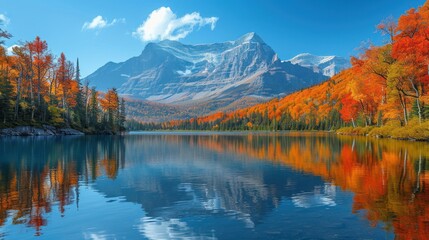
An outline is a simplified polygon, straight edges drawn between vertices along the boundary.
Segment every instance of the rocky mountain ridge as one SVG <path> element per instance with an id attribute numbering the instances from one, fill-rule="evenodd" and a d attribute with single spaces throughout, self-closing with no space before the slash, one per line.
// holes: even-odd
<path id="1" fill-rule="evenodd" d="M 130 98 L 162 104 L 184 107 L 191 110 L 189 114 L 194 115 L 206 114 L 220 110 L 225 111 L 234 109 L 239 101 L 242 108 L 244 103 L 254 104 L 265 101 L 275 97 L 281 97 L 293 92 L 319 83 L 327 79 L 328 77 L 311 69 L 286 61 L 281 61 L 275 51 L 255 33 L 248 33 L 234 41 L 220 43 L 193 45 L 188 45 L 175 41 L 166 40 L 156 43 L 147 44 L 141 55 L 120 63 L 109 62 L 85 78 L 91 85 L 96 86 L 98 90 L 105 91 L 110 88 L 116 88 L 121 95 Z"/>

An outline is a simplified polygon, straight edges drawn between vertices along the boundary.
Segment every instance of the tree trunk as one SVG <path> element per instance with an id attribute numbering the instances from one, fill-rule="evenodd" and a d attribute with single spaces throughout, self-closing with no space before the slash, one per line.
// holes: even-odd
<path id="1" fill-rule="evenodd" d="M 401 93 L 398 93 L 398 94 L 402 108 L 403 108 L 404 121 L 405 125 L 408 125 L 408 121 L 407 117 L 408 113 L 407 115 L 406 103 L 405 101 L 406 101 L 405 97 L 402 96 Z"/>
<path id="2" fill-rule="evenodd" d="M 68 125 L 69 127 L 68 116 L 68 110 L 66 104 L 66 97 L 64 92 L 62 100 L 62 105 L 64 113 L 64 119 L 67 127 Z M 65 91 L 64 89 L 63 91 Z"/>
<path id="3" fill-rule="evenodd" d="M 31 111 L 31 121 L 35 120 L 34 119 L 35 107 L 34 103 L 34 99 L 33 86 L 32 80 L 30 77 L 30 95 Z"/>
<path id="4" fill-rule="evenodd" d="M 89 101 L 89 81 L 86 81 L 85 92 L 85 126 L 88 127 L 89 125 L 88 109 Z"/>
<path id="5" fill-rule="evenodd" d="M 14 117 L 16 121 L 18 118 L 19 110 L 19 106 L 21 95 L 21 88 L 22 76 L 22 72 L 21 70 L 20 75 L 17 79 L 17 92 L 15 106 Z"/>
<path id="6" fill-rule="evenodd" d="M 362 111 L 364 116 L 363 116 L 365 121 L 365 125 L 368 126 L 368 118 L 366 113 L 365 112 L 365 106 L 362 100 L 359 100 L 360 106 L 361 104 Z"/>
<path id="7" fill-rule="evenodd" d="M 38 104 L 39 109 L 41 106 L 41 81 L 40 66 L 38 66 L 37 69 L 38 70 L 37 77 L 38 78 L 37 81 L 37 88 L 38 94 L 37 92 Z"/>
<path id="8" fill-rule="evenodd" d="M 418 89 L 418 85 L 417 87 L 415 83 L 414 85 L 414 83 L 410 77 L 409 80 L 414 90 L 416 95 L 415 94 L 416 102 L 418 110 L 419 123 L 421 124 L 422 118 L 422 114 L 420 103 L 420 94 Z"/>
<path id="9" fill-rule="evenodd" d="M 34 119 L 35 108 L 34 99 L 34 93 L 33 82 L 33 78 L 34 72 L 33 71 L 32 60 L 33 62 L 32 53 L 30 49 L 29 65 L 30 73 L 28 77 L 30 82 L 30 93 L 31 111 L 31 120 L 33 123 Z"/>

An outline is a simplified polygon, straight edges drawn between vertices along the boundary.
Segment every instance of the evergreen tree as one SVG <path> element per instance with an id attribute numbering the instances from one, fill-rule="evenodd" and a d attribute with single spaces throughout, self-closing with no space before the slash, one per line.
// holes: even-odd
<path id="1" fill-rule="evenodd" d="M 0 119 L 4 125 L 7 121 L 13 119 L 13 106 L 12 102 L 13 92 L 13 88 L 10 82 L 6 77 L 2 76 L 1 78 L 0 76 Z"/>
<path id="2" fill-rule="evenodd" d="M 278 126 L 276 116 L 276 107 L 274 107 L 273 110 L 274 114 L 273 118 L 271 122 L 271 128 L 273 131 L 277 131 L 278 130 Z"/>
<path id="3" fill-rule="evenodd" d="M 94 86 L 91 90 L 91 94 L 89 106 L 89 127 L 91 128 L 95 128 L 97 127 L 98 117 L 99 112 L 98 105 L 97 95 L 98 95 L 95 87 Z"/>
<path id="4" fill-rule="evenodd" d="M 119 121 L 119 125 L 120 131 L 124 131 L 125 129 L 126 113 L 126 109 L 125 102 L 124 98 L 121 98 L 120 106 Z"/>
<path id="5" fill-rule="evenodd" d="M 413 118 L 411 117 L 417 117 L 418 119 L 419 115 L 419 110 L 417 102 L 417 100 L 413 101 L 413 103 L 412 108 L 410 114 L 412 115 L 409 117 Z M 425 110 L 421 111 L 424 112 L 424 111 Z M 423 114 L 424 116 L 424 113 Z"/>
<path id="6" fill-rule="evenodd" d="M 74 116 L 74 123 L 80 128 L 84 127 L 86 125 L 85 122 L 85 100 L 83 92 L 83 89 L 80 78 L 80 73 L 79 60 L 78 58 L 76 64 L 75 77 L 75 81 L 76 79 L 78 89 L 76 95 L 76 105 L 74 108 L 75 115 Z"/>
<path id="7" fill-rule="evenodd" d="M 429 104 L 425 104 L 422 108 L 423 108 L 423 118 L 425 119 L 429 119 Z"/>

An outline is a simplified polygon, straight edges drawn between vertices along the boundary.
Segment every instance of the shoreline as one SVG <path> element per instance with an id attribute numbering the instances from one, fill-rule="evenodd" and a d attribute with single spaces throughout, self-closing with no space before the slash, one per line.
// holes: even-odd
<path id="1" fill-rule="evenodd" d="M 63 128 L 45 124 L 40 126 L 33 126 L 27 125 L 19 126 L 8 128 L 0 128 L 0 137 L 17 137 L 40 136 L 75 136 L 96 135 L 122 135 L 122 132 L 116 132 L 108 130 L 97 131 L 88 129 L 80 130 L 75 129 L 70 127 L 65 127 Z"/>
<path id="2" fill-rule="evenodd" d="M 364 134 L 352 133 L 336 132 L 337 135 L 346 136 L 351 136 L 364 137 L 368 137 L 378 139 L 389 139 L 402 141 L 417 142 L 429 142 L 429 139 L 422 139 L 410 137 L 398 137 L 390 136 L 376 135 Z"/>
<path id="3" fill-rule="evenodd" d="M 360 127 L 346 127 L 338 129 L 336 132 L 338 135 L 361 136 L 366 136 L 376 138 L 393 139 L 397 140 L 414 141 L 429 142 L 429 121 L 418 123 L 414 121 L 407 126 L 402 126 L 398 123 L 390 123 L 383 126 L 378 127 L 374 126 Z"/>
<path id="4" fill-rule="evenodd" d="M 402 141 L 417 142 L 429 142 L 429 138 L 415 136 L 411 135 L 403 136 L 395 136 L 387 134 L 382 134 L 378 131 L 376 135 L 375 132 L 368 133 L 373 129 L 377 129 L 378 128 L 371 127 L 362 132 L 354 131 L 361 128 L 342 128 L 335 130 L 281 130 L 277 131 L 259 130 L 235 130 L 231 131 L 209 130 L 149 130 L 138 130 L 128 131 L 131 135 L 135 134 L 136 135 L 140 133 L 154 133 L 159 134 L 168 133 L 191 134 L 200 132 L 208 134 L 212 133 L 217 134 L 228 133 L 235 134 L 264 133 L 268 134 L 280 133 L 278 134 L 285 133 L 327 133 L 344 136 L 350 136 L 369 137 L 377 139 L 390 139 Z M 350 130 L 353 129 L 353 131 Z"/>
<path id="5" fill-rule="evenodd" d="M 388 134 L 376 134 L 370 130 L 376 129 L 378 128 L 346 128 L 348 127 L 335 130 L 290 130 L 271 131 L 265 130 L 239 130 L 235 131 L 203 130 L 155 130 L 151 131 L 143 130 L 126 131 L 126 134 L 133 135 L 141 133 L 155 133 L 159 134 L 170 133 L 178 133 L 185 134 L 202 132 L 208 134 L 235 134 L 239 133 L 243 134 L 256 133 L 268 134 L 279 133 L 328 133 L 345 136 L 352 136 L 369 137 L 379 139 L 389 139 L 414 142 L 429 142 L 429 138 L 420 138 L 412 135 L 406 136 L 395 136 Z M 110 131 L 91 132 L 81 131 L 71 128 L 59 128 L 49 125 L 43 125 L 39 127 L 31 126 L 25 125 L 27 126 L 16 126 L 18 127 L 0 129 L 0 137 L 8 137 L 19 136 L 23 137 L 32 136 L 74 136 L 97 135 L 121 135 L 124 133 L 117 133 Z"/>
<path id="6" fill-rule="evenodd" d="M 71 128 L 57 128 L 53 126 L 49 125 L 42 125 L 41 127 L 29 126 L 16 126 L 18 127 L 0 129 L 0 137 L 17 136 L 70 136 L 72 135 L 77 136 L 81 136 L 85 135 L 85 133 L 75 129 Z"/>

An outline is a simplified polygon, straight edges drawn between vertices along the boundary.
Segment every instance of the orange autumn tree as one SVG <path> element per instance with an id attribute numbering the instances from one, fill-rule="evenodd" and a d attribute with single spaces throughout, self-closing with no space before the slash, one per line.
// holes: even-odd
<path id="1" fill-rule="evenodd" d="M 45 99 L 41 96 L 47 96 L 48 89 L 47 78 L 47 74 L 52 65 L 53 56 L 48 52 L 48 46 L 47 42 L 42 40 L 37 36 L 33 42 L 29 42 L 28 46 L 30 53 L 33 57 L 32 62 L 33 60 L 33 86 L 35 86 L 35 90 L 37 95 L 37 109 L 43 111 L 39 115 L 41 120 L 46 120 L 46 101 L 49 99 Z"/>
<path id="2" fill-rule="evenodd" d="M 124 130 L 125 110 L 119 111 L 121 116 L 120 127 L 115 127 L 104 125 L 98 115 L 100 100 L 95 89 L 91 90 L 88 84 L 83 87 L 80 83 L 79 66 L 68 60 L 63 52 L 56 60 L 51 52 L 46 41 L 37 36 L 33 41 L 25 42 L 20 46 L 13 47 L 12 53 L 8 53 L 4 47 L 0 44 L 0 128 L 11 127 L 19 125 L 53 125 L 57 127 L 71 127 L 84 131 L 96 133 L 104 130 L 115 131 Z M 12 36 L 0 29 L 0 42 Z M 125 104 L 123 100 L 120 109 L 125 109 Z M 89 119 L 91 113 L 93 118 Z M 95 98 L 91 99 L 92 94 Z"/>
<path id="3" fill-rule="evenodd" d="M 11 100 L 12 96 L 12 83 L 8 79 L 11 75 L 12 70 L 11 67 L 11 58 L 7 56 L 6 51 L 2 44 L 4 40 L 2 39 L 7 39 L 11 37 L 7 32 L 0 29 L 0 118 L 1 122 L 6 123 L 7 119 L 11 117 L 11 110 L 12 104 Z"/>
<path id="4" fill-rule="evenodd" d="M 393 47 L 393 55 L 398 61 L 398 67 L 402 68 L 402 75 L 398 76 L 398 90 L 402 93 L 405 98 L 410 98 L 414 100 L 417 108 L 417 113 L 420 123 L 423 117 L 422 104 L 422 97 L 427 93 L 429 81 L 428 71 L 429 57 L 429 3 L 427 2 L 421 7 L 418 10 L 414 9 L 409 10 L 406 14 L 400 17 L 398 23 L 398 28 L 399 34 L 395 37 Z"/>
<path id="5" fill-rule="evenodd" d="M 120 116 L 120 104 L 118 95 L 117 90 L 115 88 L 108 90 L 108 91 L 101 100 L 100 102 L 104 115 L 103 120 L 106 122 L 114 129 L 118 128 Z"/>
<path id="6" fill-rule="evenodd" d="M 64 113 L 65 117 L 64 117 L 66 125 L 69 126 L 70 124 L 70 109 L 75 103 L 72 97 L 76 94 L 75 89 L 77 88 L 73 88 L 74 82 L 73 84 L 74 67 L 72 63 L 67 60 L 64 53 L 61 53 L 60 57 L 58 60 L 58 67 L 56 73 L 57 80 L 59 91 L 56 92 L 61 95 L 61 106 Z"/>
<path id="7" fill-rule="evenodd" d="M 351 121 L 354 128 L 356 126 L 355 122 L 355 118 L 356 120 L 358 116 L 359 102 L 352 97 L 351 94 L 347 94 L 344 98 L 341 99 L 342 107 L 342 108 L 340 111 L 341 117 L 345 122 L 349 122 Z"/>

